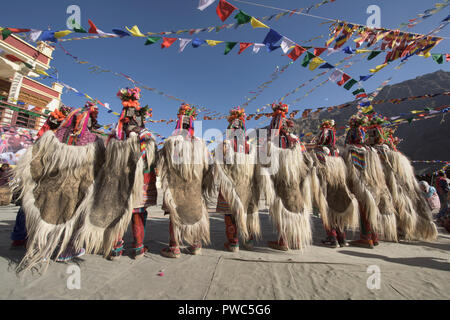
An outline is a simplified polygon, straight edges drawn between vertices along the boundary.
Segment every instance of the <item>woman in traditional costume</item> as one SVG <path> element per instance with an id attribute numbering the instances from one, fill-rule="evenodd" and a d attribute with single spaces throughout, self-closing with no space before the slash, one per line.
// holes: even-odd
<path id="1" fill-rule="evenodd" d="M 227 136 L 225 141 L 218 146 L 215 153 L 214 176 L 219 185 L 219 191 L 216 211 L 225 215 L 225 219 L 227 241 L 224 245 L 228 251 L 235 252 L 239 251 L 239 242 L 238 231 L 241 236 L 244 248 L 249 250 L 253 248 L 254 244 L 254 239 L 260 237 L 260 228 L 258 212 L 258 207 L 260 191 L 259 191 L 257 175 L 257 167 L 256 163 L 257 159 L 256 148 L 250 145 L 247 140 L 245 123 L 246 117 L 245 110 L 238 107 L 231 110 L 228 119 L 229 124 L 227 130 Z"/>
<path id="2" fill-rule="evenodd" d="M 389 122 L 386 119 L 376 114 L 373 115 L 369 124 L 368 131 L 369 138 L 368 142 L 377 152 L 379 160 L 384 172 L 385 180 L 389 193 L 392 198 L 392 206 L 394 207 L 395 219 L 381 219 L 382 224 L 381 229 L 388 230 L 395 230 L 395 236 L 392 236 L 386 240 L 396 241 L 400 238 L 410 240 L 415 239 L 428 241 L 436 239 L 437 233 L 436 227 L 432 221 L 432 216 L 431 211 L 427 204 L 418 182 L 415 177 L 414 170 L 408 158 L 398 151 L 396 147 L 400 140 L 393 136 L 393 130 L 385 130 L 383 126 Z"/>
<path id="3" fill-rule="evenodd" d="M 260 160 L 262 190 L 264 191 L 269 210 L 270 217 L 278 234 L 278 240 L 268 242 L 268 246 L 277 250 L 301 249 L 311 244 L 312 238 L 310 219 L 312 212 L 311 186 L 310 171 L 305 159 L 306 148 L 297 136 L 293 134 L 293 122 L 285 117 L 289 106 L 279 103 L 272 106 L 273 112 L 270 127 L 270 140 L 262 147 L 266 149 L 271 162 L 265 166 Z"/>
<path id="4" fill-rule="evenodd" d="M 122 102 L 123 108 L 118 124 L 115 131 L 115 138 L 119 140 L 126 140 L 132 135 L 138 135 L 142 152 L 143 168 L 143 184 L 142 201 L 133 208 L 131 220 L 132 224 L 133 242 L 133 252 L 132 256 L 136 259 L 142 258 L 148 250 L 148 246 L 144 246 L 144 241 L 148 207 L 157 204 L 156 172 L 154 164 L 150 161 L 146 151 L 147 147 L 153 148 L 152 154 L 156 154 L 156 145 L 151 134 L 145 127 L 145 120 L 148 110 L 147 106 L 141 107 L 139 102 L 140 96 L 140 88 L 131 88 L 120 89 L 117 95 Z M 111 253 L 109 259 L 114 260 L 118 259 L 123 253 L 124 249 L 124 240 L 119 238 Z"/>
<path id="5" fill-rule="evenodd" d="M 207 185 L 213 185 L 207 176 L 209 168 L 208 150 L 203 140 L 194 136 L 194 128 L 193 123 L 196 116 L 195 108 L 183 103 L 179 109 L 176 127 L 171 137 L 166 140 L 163 147 L 159 152 L 158 163 L 157 167 L 159 172 L 163 191 L 163 211 L 169 215 L 169 246 L 161 250 L 161 255 L 171 258 L 179 258 L 181 253 L 180 247 L 185 241 L 188 245 L 188 252 L 194 255 L 201 254 L 202 243 L 206 244 L 210 243 L 209 222 L 209 216 L 204 195 Z"/>
<path id="6" fill-rule="evenodd" d="M 347 185 L 347 169 L 344 161 L 339 155 L 339 151 L 336 146 L 336 132 L 334 120 L 323 120 L 319 128 L 320 132 L 317 138 L 315 147 L 310 154 L 313 160 L 313 166 L 311 175 L 314 199 L 314 203 L 320 212 L 327 236 L 327 237 L 322 243 L 333 248 L 349 246 L 346 240 L 345 228 L 355 229 L 358 224 L 358 203 L 355 197 L 350 191 Z"/>
<path id="7" fill-rule="evenodd" d="M 345 151 L 343 157 L 347 166 L 347 176 L 349 189 L 357 197 L 360 214 L 360 239 L 350 242 L 351 245 L 367 247 L 372 248 L 378 244 L 378 236 L 376 230 L 379 211 L 376 200 L 371 187 L 371 183 L 370 179 L 375 179 L 370 174 L 370 161 L 368 161 L 368 151 L 364 146 L 366 135 L 364 128 L 368 121 L 367 115 L 357 114 L 351 117 L 349 121 L 349 128 L 345 140 Z"/>

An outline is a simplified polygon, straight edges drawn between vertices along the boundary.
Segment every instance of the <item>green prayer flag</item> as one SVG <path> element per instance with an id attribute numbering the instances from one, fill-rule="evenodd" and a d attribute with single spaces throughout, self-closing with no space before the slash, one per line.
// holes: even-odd
<path id="1" fill-rule="evenodd" d="M 162 38 L 160 37 L 148 37 L 145 43 L 145 45 L 148 45 L 153 44 L 160 40 Z"/>
<path id="2" fill-rule="evenodd" d="M 239 12 L 234 18 L 237 19 L 237 23 L 238 25 L 245 24 L 250 22 L 252 17 L 248 15 L 241 10 Z"/>
<path id="3" fill-rule="evenodd" d="M 82 26 L 76 26 L 78 27 L 74 27 L 73 30 L 74 32 L 81 33 L 86 33 L 88 32 L 84 29 L 83 28 Z"/>
<path id="4" fill-rule="evenodd" d="M 379 54 L 382 52 L 380 51 L 372 51 L 369 56 L 368 59 L 369 60 L 373 59 L 374 58 Z"/>
<path id="5" fill-rule="evenodd" d="M 438 64 L 442 64 L 443 62 L 443 54 L 432 54 L 432 56 L 433 60 L 437 62 Z"/>
<path id="6" fill-rule="evenodd" d="M 303 67 L 307 67 L 310 62 L 315 56 L 315 55 L 309 52 L 307 52 L 307 54 L 303 60 L 302 65 Z"/>
<path id="7" fill-rule="evenodd" d="M 226 48 L 224 54 L 227 55 L 234 47 L 237 43 L 238 42 L 226 42 Z"/>
<path id="8" fill-rule="evenodd" d="M 344 86 L 345 89 L 348 90 L 356 83 L 358 82 L 354 79 L 350 79 Z"/>
<path id="9" fill-rule="evenodd" d="M 410 118 L 407 119 L 407 120 L 409 124 L 411 123 L 414 118 L 412 117 Z"/>
<path id="10" fill-rule="evenodd" d="M 362 88 L 360 88 L 352 92 L 353 95 L 357 95 L 359 93 L 364 92 L 366 91 Z"/>
<path id="11" fill-rule="evenodd" d="M 9 37 L 12 33 L 12 31 L 7 28 L 6 28 L 2 30 L 2 36 L 3 40 L 4 40 Z"/>

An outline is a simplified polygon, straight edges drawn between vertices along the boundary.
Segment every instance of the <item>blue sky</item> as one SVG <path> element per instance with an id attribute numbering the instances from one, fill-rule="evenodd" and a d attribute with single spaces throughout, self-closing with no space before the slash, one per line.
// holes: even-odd
<path id="1" fill-rule="evenodd" d="M 238 45 L 228 55 L 224 55 L 224 45 L 220 44 L 215 47 L 186 48 L 182 54 L 178 52 L 179 42 L 166 49 L 161 49 L 160 42 L 150 46 L 144 46 L 145 38 L 127 37 L 121 39 L 100 39 L 63 42 L 63 46 L 75 56 L 116 72 L 122 72 L 149 86 L 192 103 L 226 114 L 229 109 L 245 102 L 262 82 L 269 81 L 273 72 L 290 61 L 280 49 L 269 53 L 264 49 L 253 55 L 251 47 L 238 56 Z M 9 2 L 3 9 L 1 26 L 58 30 L 66 29 L 67 7 L 73 3 L 81 8 L 81 21 L 85 30 L 89 28 L 88 19 L 93 20 L 99 29 L 105 32 L 137 24 L 142 32 L 156 32 L 217 26 L 222 24 L 215 11 L 218 0 L 203 12 L 197 9 L 198 0 L 179 0 L 149 1 L 139 0 L 91 1 L 42 0 L 36 1 Z M 369 15 L 365 12 L 369 5 L 376 4 L 381 8 L 381 27 L 394 29 L 426 10 L 433 7 L 438 0 L 424 1 L 365 1 L 337 0 L 310 11 L 313 15 L 365 24 Z M 114 111 L 120 112 L 121 104 L 115 93 L 122 87 L 131 86 L 130 82 L 111 73 L 95 74 L 89 72 L 88 66 L 79 64 L 56 48 L 52 64 L 57 70 L 61 81 L 103 102 L 108 102 Z M 325 38 L 316 40 L 306 45 L 323 47 L 328 35 L 328 25 L 321 24 L 324 20 L 298 15 L 264 22 L 271 28 L 300 44 L 304 41 L 323 34 Z M 302 83 L 320 73 L 324 69 L 309 70 L 301 66 L 302 56 L 260 95 L 246 107 L 247 113 L 255 112 L 257 108 L 273 102 Z M 393 76 L 392 84 L 442 69 L 449 71 L 449 62 L 439 65 L 432 60 L 414 56 L 399 71 L 393 68 L 401 62 L 396 60 L 363 84 L 367 92 L 371 92 L 389 77 Z M 303 109 L 336 105 L 353 99 L 352 90 L 348 91 L 329 81 L 292 107 Z M 226 29 L 219 32 L 203 32 L 196 35 L 182 34 L 175 37 L 244 42 L 262 42 L 269 29 L 253 29 L 248 25 L 235 29 Z M 142 105 L 148 104 L 153 110 L 154 119 L 174 118 L 181 103 L 142 89 Z M 258 3 L 286 9 L 304 8 L 321 0 L 254 0 Z M 436 27 L 449 13 L 448 7 L 407 31 L 425 34 Z M 372 60 L 358 63 L 344 71 L 356 78 L 370 73 L 369 69 L 384 62 L 384 53 Z M 255 17 L 271 15 L 280 11 L 231 1 L 236 7 Z M 65 90 L 63 98 L 65 104 L 75 107 L 84 105 L 85 99 Z M 284 100 L 288 104 L 293 100 L 302 96 L 315 85 L 326 79 L 326 74 Z M 171 124 L 148 124 L 149 128 L 165 136 L 169 135 L 175 126 Z M 100 105 L 99 121 L 104 125 L 116 122 L 118 117 L 107 113 Z M 226 129 L 226 120 L 214 121 L 203 121 L 203 129 L 212 128 Z M 449 53 L 450 41 L 444 39 L 431 53 Z M 336 53 L 329 56 L 324 53 L 321 57 L 333 64 L 345 57 L 345 53 Z M 450 26 L 437 35 L 450 38 Z M 251 120 L 247 125 L 247 129 L 256 126 L 260 121 Z M 235 12 L 224 23 L 233 23 Z"/>

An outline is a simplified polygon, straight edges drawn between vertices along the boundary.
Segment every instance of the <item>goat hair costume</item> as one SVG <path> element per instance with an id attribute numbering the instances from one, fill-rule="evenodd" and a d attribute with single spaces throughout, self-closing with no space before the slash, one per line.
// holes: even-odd
<path id="1" fill-rule="evenodd" d="M 351 190 L 359 201 L 361 214 L 366 216 L 361 218 L 362 222 L 366 221 L 372 232 L 380 233 L 385 240 L 393 241 L 397 241 L 397 230 L 395 210 L 391 196 L 385 181 L 385 178 L 381 162 L 375 149 L 364 145 L 366 141 L 366 135 L 363 127 L 368 121 L 367 116 L 353 116 L 350 120 L 350 128 L 347 134 L 346 141 L 346 146 L 344 154 L 344 159 L 346 163 L 348 172 L 348 184 Z"/>
<path id="2" fill-rule="evenodd" d="M 323 122 L 320 128 L 321 132 L 315 148 L 308 153 L 312 159 L 313 165 L 311 174 L 313 195 L 313 203 L 320 213 L 326 230 L 338 229 L 341 233 L 346 228 L 355 229 L 358 225 L 359 221 L 358 208 L 358 203 L 355 197 L 350 191 L 347 185 L 347 169 L 344 160 L 339 156 L 339 152 L 335 145 L 335 135 L 334 120 Z"/>
<path id="3" fill-rule="evenodd" d="M 237 227 L 243 240 L 260 237 L 260 227 L 258 211 L 258 206 L 260 194 L 258 182 L 257 165 L 257 157 L 256 148 L 252 146 L 246 141 L 245 130 L 245 117 L 244 109 L 237 108 L 230 111 L 230 115 L 228 119 L 230 123 L 227 131 L 231 136 L 216 148 L 215 155 L 215 161 L 213 169 L 214 181 L 218 183 L 219 187 L 219 194 L 217 208 L 217 212 L 234 215 Z"/>
<path id="4" fill-rule="evenodd" d="M 70 243 L 77 250 L 85 247 L 88 253 L 102 253 L 108 255 L 117 238 L 122 236 L 130 222 L 132 210 L 141 201 L 143 184 L 142 170 L 144 161 L 141 154 L 139 137 L 134 134 L 125 141 L 111 140 L 105 148 L 102 138 L 80 146 L 61 143 L 52 131 L 47 131 L 22 157 L 15 170 L 15 178 L 20 184 L 23 209 L 25 210 L 28 235 L 27 252 L 18 267 L 18 271 L 29 269 L 45 260 L 47 265 L 52 255 L 57 251 L 57 257 Z M 155 141 L 151 140 L 146 143 L 147 162 L 152 164 L 155 154 Z"/>
<path id="5" fill-rule="evenodd" d="M 432 220 L 432 215 L 430 209 L 415 177 L 414 170 L 408 158 L 392 147 L 391 141 L 396 141 L 392 137 L 389 140 L 384 133 L 383 127 L 379 126 L 376 131 L 378 137 L 374 139 L 378 142 L 374 147 L 378 154 L 383 168 L 387 186 L 392 197 L 395 210 L 398 230 L 406 240 L 413 240 L 415 239 L 429 241 L 435 240 L 437 236 L 437 230 L 435 225 Z"/>
<path id="6" fill-rule="evenodd" d="M 279 241 L 284 242 L 292 249 L 301 249 L 311 244 L 312 240 L 312 233 L 310 219 L 312 212 L 310 171 L 304 156 L 306 149 L 298 137 L 292 134 L 293 123 L 285 118 L 288 106 L 280 104 L 273 107 L 274 111 L 273 118 L 270 126 L 272 139 L 265 145 L 270 162 L 266 166 L 260 158 L 261 170 L 259 174 L 261 181 L 261 188 L 264 192 L 269 209 L 270 216 L 279 236 Z"/>
<path id="7" fill-rule="evenodd" d="M 163 210 L 170 213 L 170 220 L 172 224 L 175 241 L 180 244 L 184 241 L 192 246 L 200 241 L 206 244 L 210 243 L 209 217 L 203 193 L 206 189 L 209 169 L 208 151 L 203 140 L 191 135 L 191 126 L 193 115 L 189 113 L 193 110 L 187 105 L 183 105 L 180 109 L 178 124 L 174 135 L 166 139 L 163 147 L 158 153 L 158 162 L 157 166 L 160 178 L 163 194 Z M 187 121 L 188 127 L 183 128 Z"/>

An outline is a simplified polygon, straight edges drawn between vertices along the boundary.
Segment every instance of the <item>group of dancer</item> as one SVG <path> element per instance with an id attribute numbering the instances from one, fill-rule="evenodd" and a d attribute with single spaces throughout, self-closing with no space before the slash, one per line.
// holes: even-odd
<path id="1" fill-rule="evenodd" d="M 336 128 L 333 120 L 322 121 L 319 135 L 313 144 L 305 145 L 294 133 L 294 123 L 288 116 L 288 105 L 275 103 L 268 134 L 249 141 L 246 130 L 244 109 L 236 108 L 230 111 L 226 138 L 219 143 L 212 156 L 203 140 L 194 135 L 195 108 L 185 103 L 179 108 L 175 131 L 158 151 L 152 133 L 145 128 L 146 108 L 140 106 L 140 88 L 125 88 L 117 93 L 124 106 L 117 125 L 106 141 L 90 131 L 96 127 L 98 110 L 94 104 L 88 102 L 84 108 L 73 110 L 63 108 L 52 113 L 39 133 L 39 138 L 20 160 L 14 171 L 14 179 L 21 196 L 21 210 L 25 216 L 27 233 L 26 253 L 17 270 L 28 269 L 54 256 L 61 257 L 68 251 L 74 252 L 101 253 L 110 260 L 117 260 L 124 252 L 123 236 L 131 221 L 133 237 L 133 257 L 139 259 L 148 249 L 144 243 L 148 207 L 158 204 L 156 182 L 159 175 L 163 197 L 162 209 L 169 217 L 169 245 L 161 250 L 163 257 L 178 258 L 181 254 L 180 246 L 187 244 L 187 253 L 195 255 L 200 253 L 203 245 L 210 243 L 209 216 L 206 202 L 217 196 L 217 211 L 224 214 L 226 238 L 225 249 L 236 253 L 241 245 L 250 251 L 262 234 L 258 215 L 261 199 L 269 209 L 269 215 L 278 236 L 267 245 L 276 250 L 302 249 L 312 244 L 311 215 L 315 212 L 321 216 L 327 236 L 323 244 L 334 248 L 348 245 L 345 231 L 359 229 L 361 238 L 349 244 L 372 248 L 382 239 L 387 241 L 412 240 L 433 241 L 437 236 L 437 230 L 409 160 L 396 149 L 397 139 L 382 127 L 384 119 L 379 116 L 354 115 L 350 120 L 344 148 L 340 151 L 336 144 Z"/>

